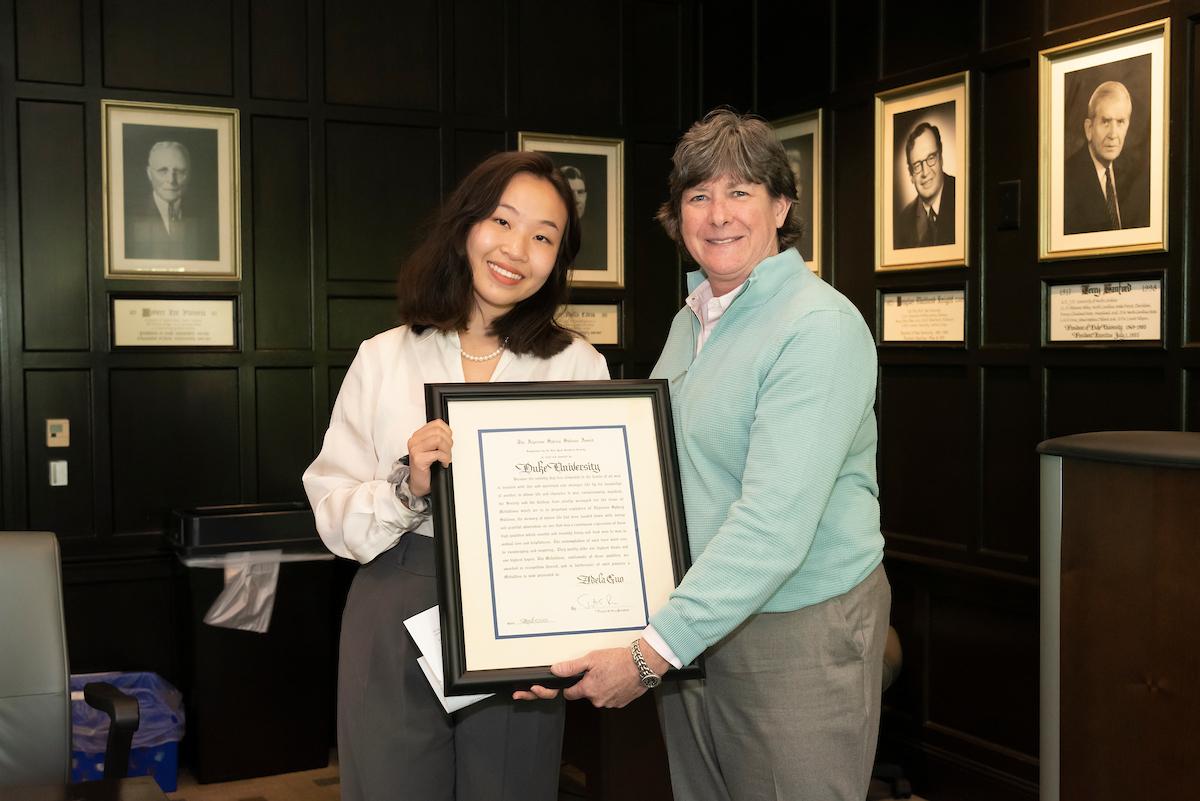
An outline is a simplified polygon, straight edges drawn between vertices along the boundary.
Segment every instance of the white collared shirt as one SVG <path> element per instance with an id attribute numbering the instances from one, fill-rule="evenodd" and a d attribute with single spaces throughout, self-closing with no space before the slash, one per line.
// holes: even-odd
<path id="1" fill-rule="evenodd" d="M 689 307 L 699 320 L 701 327 L 697 340 L 696 355 L 699 354 L 704 344 L 711 335 L 721 317 L 747 284 L 744 282 L 723 295 L 714 297 L 710 281 L 704 280 L 685 300 L 685 304 Z"/>
<path id="2" fill-rule="evenodd" d="M 317 530 L 331 553 L 366 563 L 395 545 L 407 530 L 432 537 L 431 517 L 410 511 L 396 497 L 393 485 L 387 481 L 396 460 L 407 454 L 407 438 L 426 423 L 425 383 L 464 382 L 459 335 L 428 329 L 419 334 L 402 325 L 363 342 L 341 385 L 320 454 L 303 474 L 303 483 L 315 515 Z M 577 338 L 563 351 L 547 359 L 503 351 L 490 381 L 604 380 L 610 377 L 604 357 L 584 340 Z"/>

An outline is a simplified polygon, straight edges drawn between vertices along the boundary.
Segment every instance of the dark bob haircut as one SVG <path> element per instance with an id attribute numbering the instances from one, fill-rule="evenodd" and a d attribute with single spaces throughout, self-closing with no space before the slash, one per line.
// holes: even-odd
<path id="1" fill-rule="evenodd" d="M 711 111 L 687 131 L 678 143 L 673 156 L 673 169 L 669 178 L 669 196 L 656 215 L 668 235 L 685 255 L 689 255 L 681 234 L 681 205 L 684 192 L 700 183 L 728 173 L 740 180 L 764 185 L 772 198 L 785 197 L 793 202 L 782 226 L 777 229 L 778 248 L 782 251 L 799 241 L 805 227 L 796 203 L 797 193 L 794 176 L 789 166 L 783 145 L 769 125 L 754 115 L 742 115 L 728 108 L 719 108 Z"/>
<path id="2" fill-rule="evenodd" d="M 399 319 L 418 333 L 430 327 L 443 331 L 465 331 L 475 300 L 472 271 L 467 256 L 467 239 L 473 226 L 494 214 L 506 187 L 514 176 L 523 173 L 548 181 L 563 202 L 567 217 L 553 270 L 539 291 L 493 321 L 491 333 L 507 341 L 507 348 L 515 354 L 547 358 L 564 350 L 572 341 L 572 333 L 555 322 L 555 316 L 568 297 L 568 274 L 580 247 L 579 221 L 573 194 L 567 181 L 546 154 L 534 152 L 504 152 L 491 156 L 472 170 L 460 183 L 438 211 L 423 241 L 402 265 L 398 277 Z"/>

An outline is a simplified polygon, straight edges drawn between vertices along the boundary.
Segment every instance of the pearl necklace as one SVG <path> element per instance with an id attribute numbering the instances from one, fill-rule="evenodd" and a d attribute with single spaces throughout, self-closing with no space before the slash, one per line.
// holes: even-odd
<path id="1" fill-rule="evenodd" d="M 496 358 L 504 351 L 508 340 L 506 337 L 496 350 L 488 354 L 479 356 L 470 354 L 460 347 L 460 353 L 464 359 L 475 362 L 486 362 Z"/>

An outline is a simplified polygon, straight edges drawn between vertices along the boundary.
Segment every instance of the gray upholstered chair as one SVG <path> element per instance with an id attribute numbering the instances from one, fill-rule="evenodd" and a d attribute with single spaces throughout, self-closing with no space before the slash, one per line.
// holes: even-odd
<path id="1" fill-rule="evenodd" d="M 69 778 L 71 729 L 67 650 L 63 609 L 61 570 L 57 539 L 50 532 L 0 532 L 0 786 L 63 783 Z M 121 778 L 126 773 L 131 736 L 139 721 L 137 701 L 106 684 L 88 684 L 84 695 L 89 704 L 108 713 L 112 721 L 108 741 L 106 778 Z"/>

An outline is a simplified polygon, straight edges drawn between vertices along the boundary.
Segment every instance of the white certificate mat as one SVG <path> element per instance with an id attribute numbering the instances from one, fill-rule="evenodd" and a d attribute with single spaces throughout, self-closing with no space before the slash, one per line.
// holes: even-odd
<path id="1" fill-rule="evenodd" d="M 600 648 L 627 647 L 665 602 L 690 566 L 667 381 L 658 380 L 427 384 L 427 414 L 446 420 L 455 435 L 450 469 L 435 470 L 432 494 L 447 695 L 509 690 L 532 685 L 564 686 L 564 680 L 549 673 L 549 666 Z M 695 664 L 667 676 L 699 677 L 702 670 Z"/>

